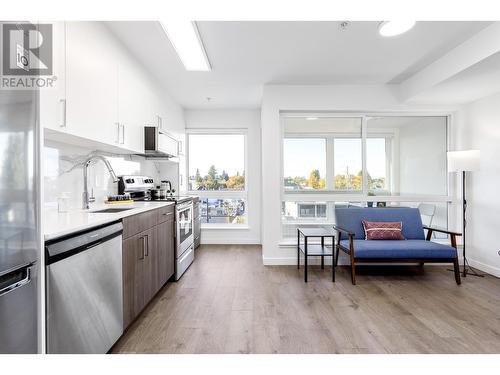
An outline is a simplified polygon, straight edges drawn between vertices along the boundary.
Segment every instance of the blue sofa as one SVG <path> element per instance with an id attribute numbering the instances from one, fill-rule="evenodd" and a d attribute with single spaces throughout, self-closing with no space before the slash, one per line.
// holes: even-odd
<path id="1" fill-rule="evenodd" d="M 385 263 L 389 262 L 406 263 L 418 263 L 421 267 L 425 263 L 452 263 L 454 267 L 456 284 L 461 284 L 457 254 L 456 237 L 462 234 L 446 230 L 423 226 L 418 208 L 338 208 L 336 212 L 336 224 L 334 228 L 337 232 L 336 260 L 337 262 L 340 249 L 350 256 L 352 285 L 356 285 L 355 263 Z M 402 221 L 402 233 L 406 240 L 365 240 L 365 235 L 362 220 L 383 222 Z M 451 242 L 451 246 L 436 243 L 430 241 L 433 231 L 449 234 Z M 428 232 L 426 237 L 424 233 L 425 228 Z"/>

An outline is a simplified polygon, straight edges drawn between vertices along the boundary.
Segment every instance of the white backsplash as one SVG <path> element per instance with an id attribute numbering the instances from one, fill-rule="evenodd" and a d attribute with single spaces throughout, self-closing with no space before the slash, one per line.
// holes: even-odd
<path id="1" fill-rule="evenodd" d="M 117 175 L 146 175 L 154 178 L 157 185 L 161 179 L 168 179 L 172 181 L 177 181 L 177 169 L 173 162 L 161 163 L 147 160 L 143 157 L 134 155 L 114 155 L 86 148 L 46 140 L 43 154 L 44 174 L 44 203 L 47 208 L 57 208 L 57 198 L 63 193 L 69 193 L 69 209 L 80 209 L 82 205 L 83 175 L 82 162 L 92 154 L 99 154 L 105 156 L 109 161 Z M 88 174 L 89 180 L 89 193 L 93 191 L 97 203 L 103 203 L 109 194 L 117 194 L 118 184 L 113 182 L 105 165 L 99 160 L 89 166 Z"/>

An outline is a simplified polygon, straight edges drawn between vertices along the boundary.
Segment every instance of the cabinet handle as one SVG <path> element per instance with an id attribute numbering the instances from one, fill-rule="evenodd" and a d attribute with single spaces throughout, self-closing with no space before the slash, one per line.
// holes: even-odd
<path id="1" fill-rule="evenodd" d="M 120 143 L 120 129 L 121 127 L 119 122 L 116 122 L 115 125 L 117 129 L 117 131 L 115 143 Z"/>
<path id="2" fill-rule="evenodd" d="M 139 256 L 139 260 L 143 260 L 145 256 L 145 248 L 144 243 L 145 245 L 144 238 L 145 237 L 140 237 L 140 240 L 142 240 L 142 244 L 141 255 Z"/>
<path id="3" fill-rule="evenodd" d="M 145 235 L 143 238 L 144 240 L 145 256 L 147 257 L 149 254 L 148 247 L 149 249 L 149 235 Z"/>
<path id="4" fill-rule="evenodd" d="M 66 100 L 64 99 L 60 99 L 60 126 L 61 128 L 65 128 L 67 126 L 66 121 Z"/>
<path id="5" fill-rule="evenodd" d="M 125 142 L 125 125 L 123 124 L 120 125 L 121 129 L 121 135 L 122 133 L 121 140 L 121 144 L 124 144 Z"/>

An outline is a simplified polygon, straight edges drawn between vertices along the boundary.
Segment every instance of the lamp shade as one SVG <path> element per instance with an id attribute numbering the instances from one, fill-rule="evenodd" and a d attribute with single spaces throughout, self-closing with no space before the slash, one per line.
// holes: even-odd
<path id="1" fill-rule="evenodd" d="M 480 166 L 480 150 L 465 150 L 463 151 L 453 151 L 447 152 L 448 166 L 449 172 L 478 171 Z"/>

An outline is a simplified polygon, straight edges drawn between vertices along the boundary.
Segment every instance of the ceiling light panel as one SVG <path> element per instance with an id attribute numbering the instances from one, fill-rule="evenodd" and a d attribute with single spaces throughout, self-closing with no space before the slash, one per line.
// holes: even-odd
<path id="1" fill-rule="evenodd" d="M 379 32 L 381 36 L 389 37 L 399 35 L 408 31 L 413 28 L 416 22 L 407 20 L 400 20 L 398 21 L 384 21 L 379 24 Z"/>
<path id="2" fill-rule="evenodd" d="M 191 71 L 210 71 L 211 68 L 195 22 L 180 20 L 170 20 L 166 21 L 161 21 L 162 26 L 175 49 L 186 70 Z"/>

